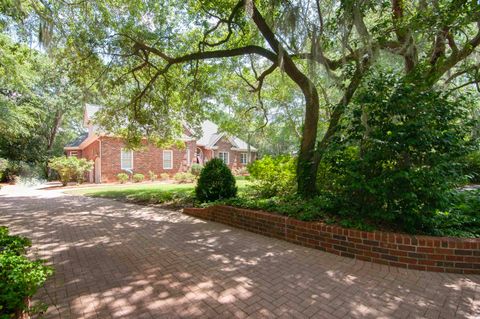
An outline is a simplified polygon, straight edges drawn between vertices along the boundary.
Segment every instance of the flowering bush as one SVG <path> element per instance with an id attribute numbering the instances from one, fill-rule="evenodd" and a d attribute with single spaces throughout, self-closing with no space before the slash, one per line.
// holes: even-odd
<path id="1" fill-rule="evenodd" d="M 83 158 L 78 158 L 74 156 L 67 157 L 63 156 L 57 157 L 51 159 L 49 163 L 51 168 L 58 172 L 60 180 L 65 187 L 69 181 L 75 181 L 79 183 L 83 183 L 85 179 L 85 174 L 93 168 L 93 162 Z"/>

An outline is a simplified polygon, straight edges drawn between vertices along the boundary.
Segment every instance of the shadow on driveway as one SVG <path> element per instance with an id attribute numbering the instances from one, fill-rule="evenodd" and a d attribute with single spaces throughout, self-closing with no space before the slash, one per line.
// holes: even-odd
<path id="1" fill-rule="evenodd" d="M 205 222 L 174 211 L 104 199 L 67 195 L 54 191 L 36 191 L 15 192 L 0 195 L 0 224 L 9 226 L 12 233 L 21 234 L 33 240 L 33 254 L 53 264 L 56 272 L 36 298 L 51 305 L 45 317 L 52 318 L 242 318 L 250 316 L 257 318 L 346 318 L 390 317 L 474 318 L 480 315 L 480 276 L 433 273 L 401 269 L 354 260 L 295 245 L 211 222 Z"/>

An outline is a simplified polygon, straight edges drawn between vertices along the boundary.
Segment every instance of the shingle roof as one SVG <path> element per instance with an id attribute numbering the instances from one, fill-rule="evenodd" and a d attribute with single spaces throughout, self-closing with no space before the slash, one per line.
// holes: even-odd
<path id="1" fill-rule="evenodd" d="M 88 133 L 86 132 L 84 133 L 83 133 L 77 137 L 72 141 L 65 146 L 67 147 L 77 147 L 88 137 Z"/>
<path id="2" fill-rule="evenodd" d="M 222 137 L 227 136 L 227 137 L 233 145 L 235 147 L 239 149 L 244 149 L 244 150 L 248 149 L 248 144 L 240 138 L 232 136 L 228 137 L 225 133 L 219 131 L 219 127 L 214 123 L 208 120 L 207 120 L 202 123 L 201 127 L 202 131 L 202 135 L 198 141 L 197 139 L 197 145 L 208 147 L 213 147 Z M 251 145 L 250 147 L 252 151 L 256 151 L 257 149 Z"/>
<path id="3" fill-rule="evenodd" d="M 202 122 L 201 127 L 202 133 L 201 137 L 197 141 L 197 145 L 202 146 L 208 147 L 212 147 L 223 137 L 227 135 L 223 132 L 219 132 L 219 127 L 214 123 L 208 120 Z M 101 106 L 92 104 L 86 104 L 85 109 L 85 116 L 87 121 L 93 117 L 97 111 L 101 110 Z M 248 148 L 248 144 L 244 141 L 237 137 L 230 136 L 229 139 L 235 148 L 246 150 Z M 258 150 L 252 146 L 251 146 L 252 151 Z"/>
<path id="4" fill-rule="evenodd" d="M 207 120 L 203 122 L 202 121 L 201 128 L 202 134 L 200 138 L 197 141 L 197 145 L 206 146 L 212 144 L 210 143 L 215 143 L 218 136 L 218 126 L 214 123 L 208 120 Z"/>

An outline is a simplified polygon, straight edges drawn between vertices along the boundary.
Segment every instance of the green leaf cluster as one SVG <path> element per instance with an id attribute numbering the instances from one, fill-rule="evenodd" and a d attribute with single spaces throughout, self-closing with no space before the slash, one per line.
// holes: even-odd
<path id="1" fill-rule="evenodd" d="M 31 261 L 25 256 L 26 250 L 31 244 L 30 240 L 24 237 L 9 235 L 8 227 L 0 227 L 0 319 L 7 319 L 14 318 L 18 313 L 27 312 L 31 315 L 46 309 L 46 305 L 39 305 L 29 308 L 27 301 L 28 298 L 34 295 L 38 288 L 42 286 L 48 277 L 53 274 L 52 268 L 45 266 L 42 260 Z"/>
<path id="2" fill-rule="evenodd" d="M 196 197 L 200 202 L 206 202 L 236 197 L 237 191 L 236 181 L 231 171 L 221 159 L 217 158 L 213 158 L 207 162 L 202 170 L 195 189 Z"/>
<path id="3" fill-rule="evenodd" d="M 252 183 L 252 188 L 260 197 L 267 198 L 277 196 L 287 196 L 294 193 L 296 185 L 295 178 L 296 161 L 294 157 L 288 156 L 278 156 L 274 157 L 268 155 L 249 164 L 247 168 L 250 175 L 248 178 Z"/>
<path id="4" fill-rule="evenodd" d="M 449 206 L 449 193 L 466 181 L 463 171 L 462 158 L 476 148 L 477 144 L 471 134 L 474 123 L 470 115 L 471 102 L 467 98 L 458 97 L 454 99 L 437 90 L 420 90 L 412 84 L 399 80 L 395 74 L 375 73 L 356 98 L 350 122 L 344 124 L 346 133 L 337 139 L 327 155 L 329 176 L 335 178 L 336 184 L 332 185 L 331 180 L 318 180 L 322 186 L 328 185 L 329 191 L 333 191 L 337 198 L 337 210 L 344 215 L 355 215 L 389 225 L 394 225 L 402 230 L 418 232 L 431 231 L 434 212 L 438 209 L 444 209 Z"/>
<path id="5" fill-rule="evenodd" d="M 60 157 L 55 157 L 50 160 L 50 167 L 55 170 L 58 174 L 63 185 L 66 186 L 68 182 L 73 180 L 81 184 L 85 181 L 85 174 L 93 168 L 93 161 L 88 160 L 84 158 L 78 158 L 75 156 L 66 157 L 62 156 Z"/>

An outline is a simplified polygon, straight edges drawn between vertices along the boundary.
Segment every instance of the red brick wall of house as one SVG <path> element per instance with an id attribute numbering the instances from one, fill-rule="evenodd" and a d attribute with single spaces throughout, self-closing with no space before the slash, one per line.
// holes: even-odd
<path id="1" fill-rule="evenodd" d="M 100 155 L 99 142 L 98 140 L 89 145 L 83 149 L 82 156 L 82 157 L 87 159 L 90 160 L 95 161 L 96 157 Z"/>
<path id="2" fill-rule="evenodd" d="M 176 147 L 166 148 L 173 151 L 173 169 L 163 169 L 163 150 L 144 142 L 145 149 L 133 151 L 133 172 L 145 175 L 145 178 L 148 178 L 148 172 L 151 171 L 158 175 L 163 173 L 167 173 L 171 176 L 179 172 L 187 171 L 191 163 L 187 163 L 187 153 L 186 149 L 180 149 Z M 113 182 L 117 181 L 116 175 L 122 172 L 121 165 L 121 149 L 125 146 L 120 138 L 110 137 L 101 137 L 102 164 L 101 172 L 102 178 L 102 182 Z M 190 159 L 193 163 L 195 151 L 195 141 L 188 141 L 185 146 L 190 150 Z"/>
<path id="3" fill-rule="evenodd" d="M 83 149 L 82 156 L 82 157 L 92 161 L 95 162 L 95 159 L 100 156 L 100 142 L 97 140 L 89 145 Z M 101 181 L 96 181 L 94 180 L 94 176 L 96 176 L 96 170 L 100 169 L 100 167 L 96 167 L 94 164 L 94 167 L 92 171 L 87 173 L 86 180 L 89 182 L 99 182 Z"/>
<path id="4" fill-rule="evenodd" d="M 214 145 L 218 147 L 218 148 L 214 150 L 214 157 L 218 157 L 219 152 L 229 152 L 229 162 L 228 166 L 232 169 L 236 169 L 241 168 L 246 166 L 246 164 L 241 164 L 240 159 L 241 153 L 247 153 L 247 152 L 232 150 L 232 145 L 228 139 L 224 137 L 223 137 Z M 255 153 L 252 153 L 252 161 L 256 158 Z M 210 154 L 210 151 L 207 150 L 206 153 Z"/>
<path id="5" fill-rule="evenodd" d="M 208 149 L 208 150 L 203 147 L 198 147 L 202 150 L 203 154 L 204 163 L 209 160 L 213 158 L 214 157 L 213 154 L 213 150 Z"/>
<path id="6" fill-rule="evenodd" d="M 82 150 L 68 150 L 64 152 L 67 157 L 73 156 L 77 156 L 75 157 L 81 158 L 82 156 Z M 76 155 L 74 155 L 75 153 L 76 151 Z"/>

